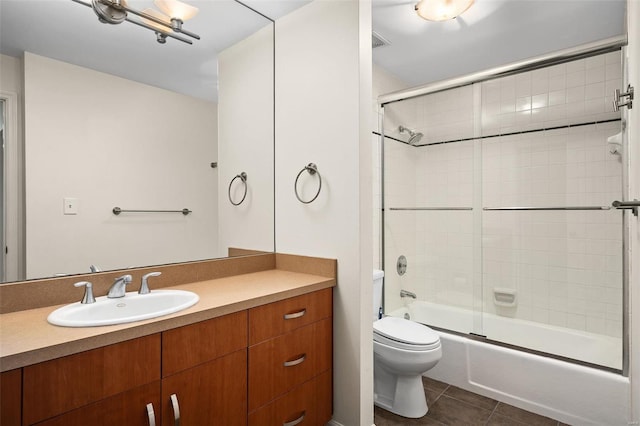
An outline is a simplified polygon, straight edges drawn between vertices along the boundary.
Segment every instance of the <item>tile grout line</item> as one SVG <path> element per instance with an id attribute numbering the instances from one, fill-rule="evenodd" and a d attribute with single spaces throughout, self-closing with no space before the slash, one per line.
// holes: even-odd
<path id="1" fill-rule="evenodd" d="M 501 402 L 497 401 L 494 407 L 486 421 L 485 424 L 486 425 L 490 422 L 491 418 L 497 409 L 497 408 L 500 403 Z"/>

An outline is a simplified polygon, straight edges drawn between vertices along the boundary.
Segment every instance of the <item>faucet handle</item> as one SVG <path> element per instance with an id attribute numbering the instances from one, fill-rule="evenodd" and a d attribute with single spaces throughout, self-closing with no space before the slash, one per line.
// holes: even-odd
<path id="1" fill-rule="evenodd" d="M 84 295 L 81 301 L 82 304 L 89 304 L 94 303 L 96 302 L 92 289 L 92 283 L 87 281 L 82 281 L 74 284 L 75 287 L 80 287 L 84 286 L 85 290 Z"/>
<path id="2" fill-rule="evenodd" d="M 141 286 L 138 293 L 141 294 L 147 294 L 151 292 L 148 285 L 148 278 L 151 277 L 156 277 L 161 275 L 163 273 L 159 272 L 153 272 L 146 274 L 142 277 L 142 281 Z"/>

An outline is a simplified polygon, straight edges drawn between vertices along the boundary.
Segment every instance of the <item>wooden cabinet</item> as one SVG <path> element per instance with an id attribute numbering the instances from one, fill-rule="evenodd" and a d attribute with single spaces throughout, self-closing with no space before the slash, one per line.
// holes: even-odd
<path id="1" fill-rule="evenodd" d="M 290 424 L 323 425 L 331 419 L 332 407 L 332 295 L 331 288 L 252 309 L 249 312 L 249 424 L 259 426 Z"/>
<path id="2" fill-rule="evenodd" d="M 163 350 L 162 411 L 163 425 L 170 426 L 174 425 L 179 412 L 180 426 L 202 426 L 206 425 L 245 426 L 247 421 L 247 312 L 243 311 L 172 330 L 163 333 Z"/>
<path id="3" fill-rule="evenodd" d="M 171 376 L 162 380 L 162 413 L 163 425 L 173 426 L 179 412 L 180 426 L 202 426 L 209 425 L 242 426 L 246 425 L 247 419 L 247 406 L 246 402 L 247 388 L 246 349 L 244 349 Z"/>
<path id="4" fill-rule="evenodd" d="M 152 424 L 150 417 L 154 417 L 156 421 L 155 425 L 160 426 L 159 408 L 160 404 L 160 380 L 152 383 L 124 392 L 63 414 L 36 424 L 40 426 L 111 426 L 116 425 L 139 426 L 148 426 Z M 149 408 L 153 413 L 148 413 Z"/>
<path id="5" fill-rule="evenodd" d="M 107 398 L 128 390 L 159 380 L 160 376 L 160 335 L 156 334 L 29 366 L 23 369 L 23 424 L 29 425 Z M 145 404 L 138 409 L 146 413 Z M 121 413 L 124 418 L 129 417 L 129 413 Z M 115 408 L 126 408 L 122 406 Z"/>
<path id="6" fill-rule="evenodd" d="M 155 334 L 32 365 L 0 374 L 0 421 L 3 426 L 35 425 L 46 426 L 121 426 L 174 425 L 179 414 L 181 426 L 244 426 L 248 423 L 255 426 L 282 425 L 325 425 L 332 417 L 332 289 L 316 292 Z"/>
<path id="7" fill-rule="evenodd" d="M 14 370 L 8 371 L 0 374 L 0 425 L 7 426 L 21 426 L 21 406 L 22 372 L 21 368 Z"/>

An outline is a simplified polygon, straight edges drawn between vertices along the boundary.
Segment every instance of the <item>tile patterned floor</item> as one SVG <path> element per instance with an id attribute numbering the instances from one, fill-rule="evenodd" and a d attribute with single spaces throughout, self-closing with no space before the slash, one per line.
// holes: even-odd
<path id="1" fill-rule="evenodd" d="M 509 426 L 568 426 L 555 420 L 532 413 L 483 396 L 472 393 L 448 384 L 423 377 L 423 382 L 429 410 L 426 416 L 420 419 L 408 419 L 388 412 L 375 406 L 375 426 L 435 425 L 449 425 L 453 426 L 464 425 Z"/>

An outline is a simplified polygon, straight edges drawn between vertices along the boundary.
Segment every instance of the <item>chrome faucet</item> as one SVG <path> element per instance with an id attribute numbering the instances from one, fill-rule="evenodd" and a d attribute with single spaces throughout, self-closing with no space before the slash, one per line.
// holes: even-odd
<path id="1" fill-rule="evenodd" d="M 117 278 L 110 288 L 107 295 L 108 298 L 120 298 L 125 296 L 126 289 L 126 285 L 128 285 L 132 280 L 132 276 L 127 274 Z"/>
<path id="2" fill-rule="evenodd" d="M 153 277 L 160 276 L 162 272 L 150 272 L 152 273 L 145 274 L 142 278 L 141 286 L 138 293 L 141 294 L 147 294 L 151 292 L 151 291 L 148 286 L 148 279 L 149 277 Z"/>
<path id="3" fill-rule="evenodd" d="M 400 296 L 401 298 L 408 297 L 415 299 L 417 299 L 417 297 L 415 293 L 405 290 L 401 290 L 400 292 Z"/>

